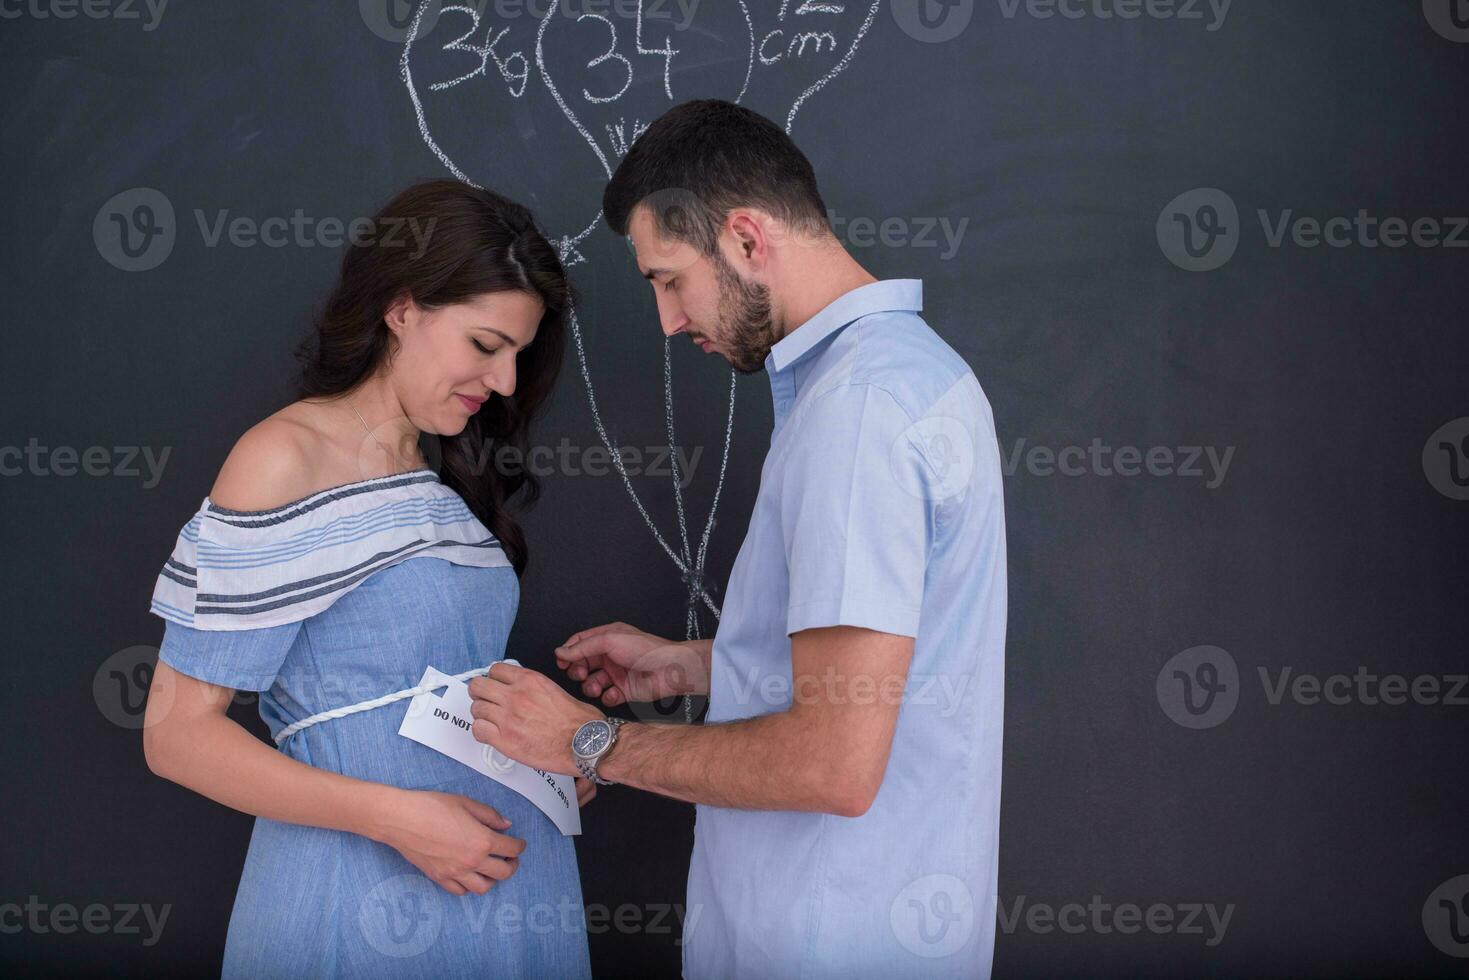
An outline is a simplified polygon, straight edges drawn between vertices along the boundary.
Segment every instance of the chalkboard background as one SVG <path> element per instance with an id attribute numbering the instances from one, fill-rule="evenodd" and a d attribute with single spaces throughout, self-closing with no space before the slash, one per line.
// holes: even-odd
<path id="1" fill-rule="evenodd" d="M 1469 792 L 1464 777 L 1466 636 L 1469 425 L 1466 256 L 1469 12 L 1460 0 L 1157 0 L 781 2 L 708 0 L 690 9 L 647 0 L 639 53 L 635 2 L 575 4 L 542 28 L 543 4 L 445 10 L 417 24 L 410 3 L 174 4 L 33 0 L 4 5 L 0 161 L 3 165 L 4 583 L 9 626 L 0 759 L 5 818 L 0 903 L 60 905 L 170 908 L 160 936 L 117 928 L 66 932 L 0 912 L 0 962 L 35 973 L 132 975 L 216 971 L 251 820 L 150 775 L 141 756 L 138 699 L 163 623 L 146 612 L 155 574 L 239 433 L 289 400 L 290 354 L 340 259 L 323 219 L 365 216 L 410 181 L 458 172 L 528 203 L 573 262 L 588 369 L 610 440 L 642 451 L 665 444 L 662 335 L 627 246 L 595 221 L 604 175 L 631 134 L 678 99 L 733 96 L 783 123 L 812 160 L 844 241 L 875 276 L 923 278 L 927 319 L 972 365 L 993 404 L 1005 462 L 1011 604 L 996 976 L 1461 975 L 1469 952 Z M 616 475 L 585 473 L 581 451 L 601 444 L 574 356 L 536 442 L 568 451 L 527 525 L 533 556 L 510 654 L 551 670 L 550 649 L 574 630 L 618 617 L 671 637 L 684 634 L 686 589 Z M 682 902 L 694 812 L 686 805 L 613 788 L 593 803 L 579 847 L 586 901 L 643 924 L 591 937 L 597 974 L 677 975 L 679 930 L 648 929 L 655 909 Z M 696 543 L 718 484 L 730 375 L 723 362 L 675 342 L 671 358 L 678 443 L 699 456 L 683 501 Z M 772 419 L 764 377 L 738 379 L 734 432 L 706 573 L 722 586 L 742 537 Z M 630 481 L 661 534 L 678 547 L 673 481 L 655 472 Z M 297 220 L 285 245 L 207 235 L 221 218 Z M 1133 927 L 1092 907 L 1166 905 L 1172 927 Z M 1230 914 L 1223 936 L 1204 916 L 1181 928 L 1190 902 Z M 249 697 L 231 714 L 262 732 Z"/>

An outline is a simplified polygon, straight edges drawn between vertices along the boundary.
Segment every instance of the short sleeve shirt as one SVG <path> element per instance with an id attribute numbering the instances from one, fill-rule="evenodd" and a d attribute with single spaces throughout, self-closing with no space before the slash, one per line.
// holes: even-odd
<path id="1" fill-rule="evenodd" d="M 1000 457 L 990 407 L 970 366 L 921 319 L 922 287 L 918 280 L 887 280 L 864 285 L 841 296 L 774 345 L 766 362 L 774 406 L 774 429 L 749 527 L 732 571 L 713 648 L 710 724 L 787 710 L 793 702 L 791 635 L 841 624 L 914 638 L 914 652 L 884 781 L 872 806 L 862 817 L 698 806 L 685 921 L 684 970 L 686 977 L 989 976 L 994 940 L 1006 612 L 1005 542 Z M 883 696 L 855 674 L 829 689 L 854 699 Z"/>

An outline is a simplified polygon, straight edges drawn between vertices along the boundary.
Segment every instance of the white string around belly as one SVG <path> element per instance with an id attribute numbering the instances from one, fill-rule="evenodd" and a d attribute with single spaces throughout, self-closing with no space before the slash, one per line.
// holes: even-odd
<path id="1" fill-rule="evenodd" d="M 434 684 L 422 684 L 358 703 L 321 712 L 292 723 L 273 736 L 275 743 L 280 747 L 291 735 L 320 722 L 343 717 L 418 696 L 445 687 L 445 681 Z M 453 675 L 454 680 L 466 682 L 475 677 L 487 674 L 490 667 L 486 666 Z"/>

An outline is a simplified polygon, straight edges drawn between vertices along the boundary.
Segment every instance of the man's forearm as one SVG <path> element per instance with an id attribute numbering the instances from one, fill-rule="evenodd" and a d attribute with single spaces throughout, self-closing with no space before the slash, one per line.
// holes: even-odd
<path id="1" fill-rule="evenodd" d="M 810 748 L 824 743 L 816 725 L 791 711 L 738 721 L 705 726 L 629 723 L 621 726 L 615 747 L 599 764 L 599 773 L 608 780 L 689 802 L 743 809 L 824 812 L 853 816 L 866 809 L 858 773 L 835 769 Z"/>

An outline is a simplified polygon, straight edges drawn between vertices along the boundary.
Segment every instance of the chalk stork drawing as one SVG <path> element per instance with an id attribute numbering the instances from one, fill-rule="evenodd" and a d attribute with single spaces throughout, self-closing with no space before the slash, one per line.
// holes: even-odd
<path id="1" fill-rule="evenodd" d="M 782 122 L 788 133 L 810 99 L 850 66 L 883 0 L 766 0 L 637 0 L 600 13 L 578 12 L 578 0 L 550 0 L 541 14 L 534 4 L 516 5 L 503 17 L 485 0 L 456 3 L 420 0 L 403 46 L 399 68 L 424 143 L 455 178 L 525 201 L 539 217 L 567 267 L 587 261 L 579 246 L 601 221 L 601 189 L 630 145 L 664 109 L 691 98 L 717 97 L 748 105 Z M 700 638 L 699 606 L 720 616 L 704 577 L 708 545 L 725 479 L 735 415 L 735 372 L 731 370 L 723 452 L 712 502 L 697 548 L 691 547 L 678 464 L 671 468 L 679 537 L 675 548 L 658 529 L 635 489 L 601 415 L 576 309 L 569 316 L 578 363 L 596 432 L 608 450 L 625 491 L 654 538 L 681 575 L 687 591 L 686 638 Z M 671 458 L 676 458 L 670 345 L 665 337 L 663 357 L 665 423 Z M 536 158 L 563 160 L 578 154 L 585 180 L 568 187 L 565 167 L 538 166 Z"/>

